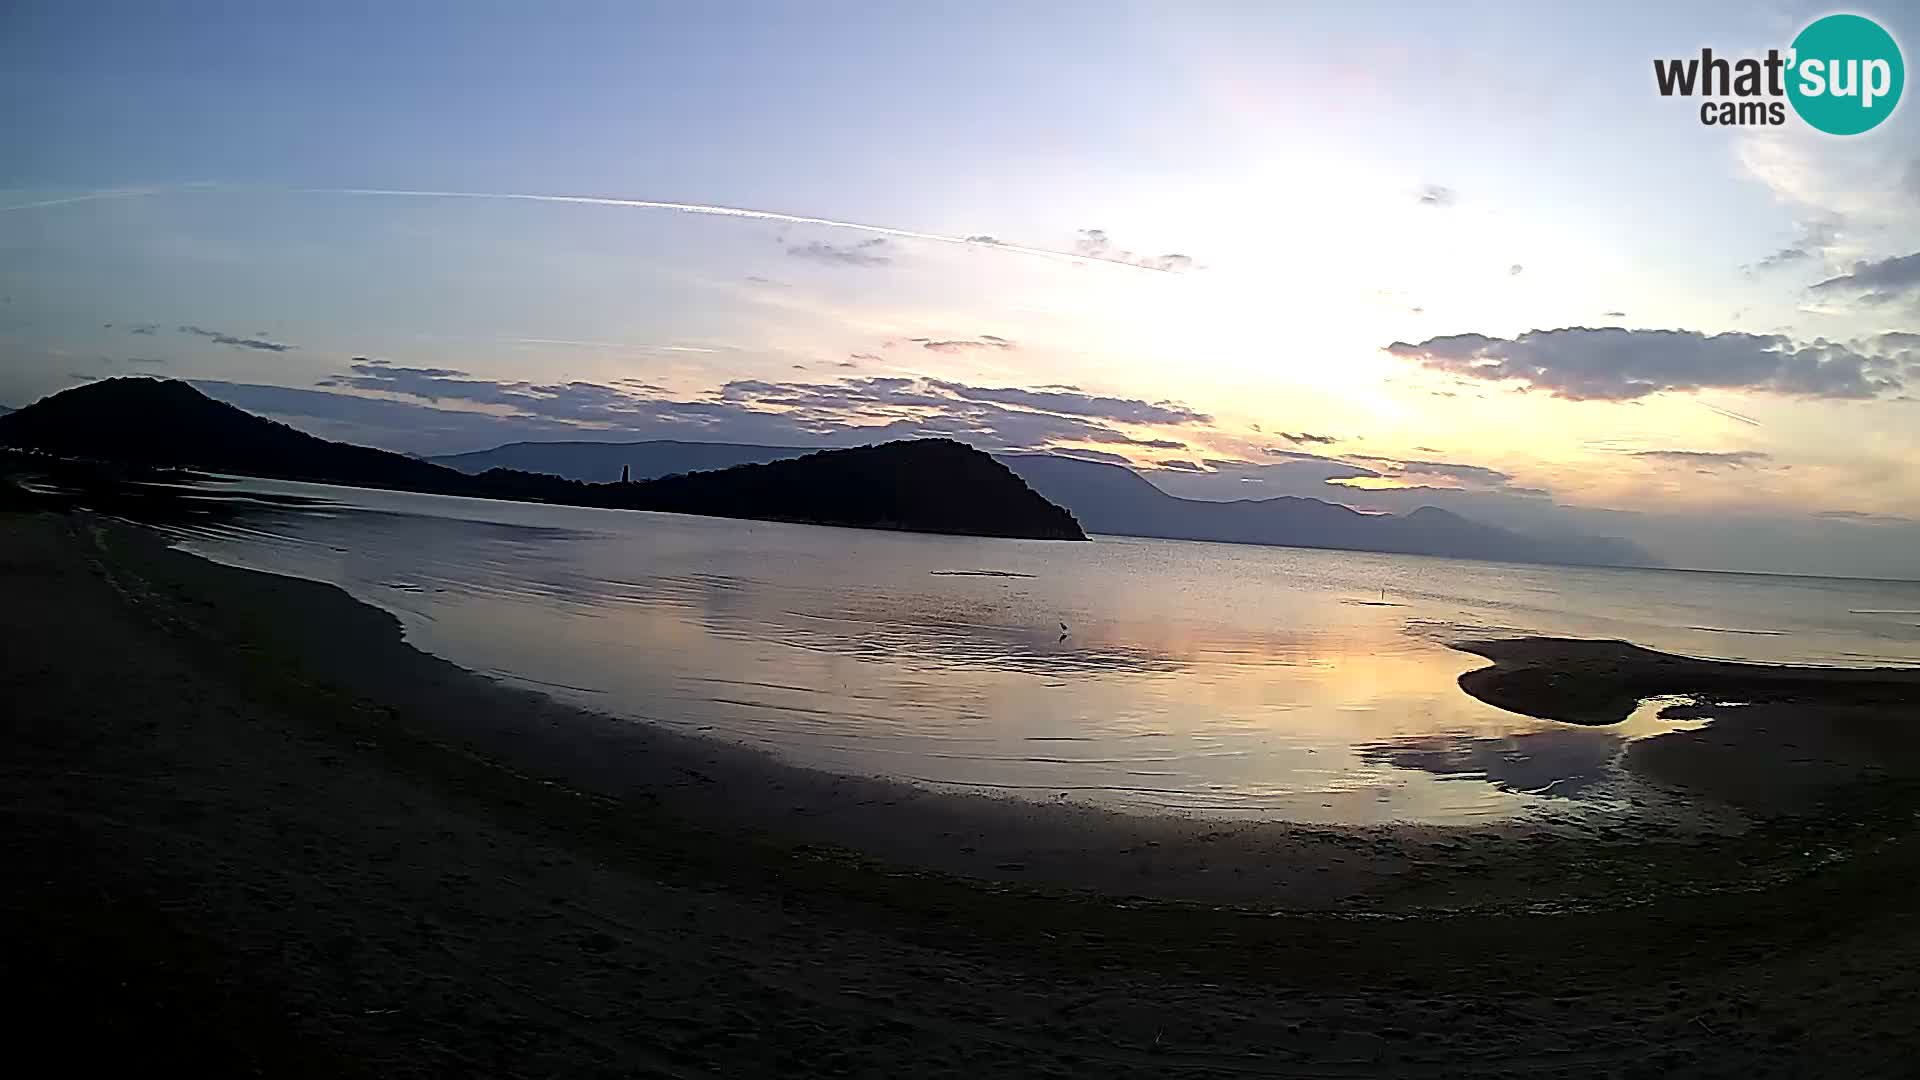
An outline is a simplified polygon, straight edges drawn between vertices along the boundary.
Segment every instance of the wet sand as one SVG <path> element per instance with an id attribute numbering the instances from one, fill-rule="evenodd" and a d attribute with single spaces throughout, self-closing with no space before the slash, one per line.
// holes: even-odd
<path id="1" fill-rule="evenodd" d="M 1493 661 L 1492 665 L 1462 674 L 1460 688 L 1494 706 L 1527 715 L 1574 724 L 1603 725 L 1622 722 L 1647 697 L 1685 695 L 1699 698 L 1702 709 L 1729 711 L 1747 706 L 1785 703 L 1816 708 L 1849 707 L 1899 708 L 1920 701 L 1920 670 L 1895 668 L 1867 669 L 1803 667 L 1708 660 L 1665 654 L 1621 641 L 1551 638 L 1523 638 L 1459 643 L 1455 648 Z"/>
<path id="2" fill-rule="evenodd" d="M 1899 1075 L 1920 1043 L 1908 1004 L 1920 989 L 1915 758 L 1906 733 L 1913 701 L 1773 702 L 1633 746 L 1628 761 L 1662 816 L 1560 829 L 1325 829 L 1152 818 L 962 796 L 790 769 L 754 753 L 597 716 L 478 678 L 406 646 L 393 619 L 328 586 L 225 568 L 163 548 L 144 533 L 80 516 L 0 513 L 6 710 L 5 971 L 30 993 L 15 1026 L 75 1067 L 173 1059 L 219 1075 L 948 1075 Z"/>
<path id="3" fill-rule="evenodd" d="M 1761 814 L 1808 812 L 1864 780 L 1920 774 L 1920 670 L 1823 668 L 1727 662 L 1668 655 L 1617 641 L 1533 638 L 1462 643 L 1456 647 L 1494 662 L 1459 676 L 1460 688 L 1493 706 L 1536 717 L 1572 723 L 1603 725 L 1623 721 L 1645 697 L 1684 697 L 1692 702 L 1668 705 L 1660 715 L 1675 719 L 1712 718 L 1707 728 L 1631 743 L 1627 763 L 1639 775 L 1666 786 Z"/>

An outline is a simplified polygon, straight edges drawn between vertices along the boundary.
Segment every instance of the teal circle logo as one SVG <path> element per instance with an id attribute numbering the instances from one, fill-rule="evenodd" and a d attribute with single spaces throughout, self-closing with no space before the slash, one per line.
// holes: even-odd
<path id="1" fill-rule="evenodd" d="M 1890 34 L 1871 19 L 1851 14 L 1835 14 L 1818 19 L 1803 29 L 1793 41 L 1788 96 L 1795 111 L 1814 128 L 1833 135 L 1856 135 L 1872 129 L 1886 119 L 1899 103 L 1904 83 L 1904 66 L 1900 49 Z"/>

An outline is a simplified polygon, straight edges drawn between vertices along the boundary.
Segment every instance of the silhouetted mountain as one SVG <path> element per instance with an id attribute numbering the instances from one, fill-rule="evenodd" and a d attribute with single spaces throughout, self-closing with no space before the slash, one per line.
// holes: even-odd
<path id="1" fill-rule="evenodd" d="M 493 468 L 475 478 L 491 490 L 513 498 L 724 517 L 744 517 L 954 534 L 1085 540 L 1085 535 L 1070 514 L 1037 494 L 1011 470 L 988 455 L 950 439 L 925 439 L 807 453 L 803 456 L 706 472 L 684 473 L 633 483 L 589 483 L 513 469 Z"/>
<path id="2" fill-rule="evenodd" d="M 642 481 L 679 473 L 715 470 L 798 457 L 815 452 L 819 448 L 787 447 L 659 440 L 621 443 L 581 441 L 517 442 L 482 451 L 428 458 L 438 464 L 476 475 L 498 468 L 562 476 L 569 479 L 598 483 L 619 479 L 623 468 L 631 467 L 631 480 Z"/>
<path id="3" fill-rule="evenodd" d="M 220 472 L 437 493 L 703 515 L 975 535 L 1054 539 L 1086 539 L 1070 514 L 1042 498 L 991 456 L 949 440 L 921 440 L 811 453 L 788 460 L 673 476 L 642 483 L 587 483 L 545 474 L 496 467 L 476 476 L 407 456 L 320 439 L 212 399 L 184 382 L 143 378 L 109 379 L 62 392 L 0 419 L 0 447 L 146 466 L 182 466 Z"/>
<path id="4" fill-rule="evenodd" d="M 475 482 L 458 471 L 386 451 L 328 441 L 214 400 L 183 381 L 129 377 L 100 380 L 58 393 L 0 418 L 0 444 L 66 456 L 159 466 L 178 466 L 267 477 L 450 494 L 481 494 Z"/>
<path id="5" fill-rule="evenodd" d="M 1363 514 L 1336 503 L 1301 497 L 1224 502 L 1184 499 L 1166 493 L 1135 472 L 1122 466 L 1050 454 L 1009 454 L 998 458 L 1043 496 L 1065 508 L 1090 532 L 1165 538 L 1454 556 L 1495 560 L 1590 565 L 1659 565 L 1648 553 L 1627 541 L 1603 537 L 1566 536 L 1540 537 L 1489 526 L 1439 508 L 1426 506 L 1401 516 Z M 629 443 L 515 443 L 489 451 L 431 459 L 462 469 L 503 464 L 585 480 L 611 479 L 628 465 L 637 479 L 678 472 L 707 452 L 719 458 L 774 461 L 807 452 L 798 448 L 654 441 Z"/>

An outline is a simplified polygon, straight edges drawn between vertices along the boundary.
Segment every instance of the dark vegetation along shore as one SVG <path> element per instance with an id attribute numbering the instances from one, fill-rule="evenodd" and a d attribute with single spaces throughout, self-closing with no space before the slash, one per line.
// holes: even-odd
<path id="1" fill-rule="evenodd" d="M 1010 538 L 1085 540 L 1072 515 L 1043 498 L 994 458 L 952 440 L 924 439 L 813 453 L 797 459 L 627 483 L 585 483 L 545 474 L 494 468 L 477 476 L 391 452 L 324 440 L 209 398 L 183 381 L 129 377 L 103 380 L 62 392 L 0 418 L 0 447 L 142 467 L 179 467 L 266 477 L 441 494 L 611 508 Z"/>
<path id="2" fill-rule="evenodd" d="M 1744 827 L 1705 834 L 1674 819 L 1452 829 L 1346 829 L 1143 818 L 966 797 L 786 768 L 753 753 L 603 718 L 473 676 L 407 647 L 394 620 L 328 586 L 223 567 L 165 548 L 147 533 L 80 513 L 44 512 L 16 492 L 0 518 L 0 677 L 8 751 L 0 901 L 15 1056 L 83 1072 L 165 1063 L 203 1075 L 534 1076 L 1902 1076 L 1920 1049 L 1911 1003 L 1920 992 L 1919 763 L 1906 751 L 1914 703 L 1764 699 L 1708 727 L 1635 743 L 1678 755 L 1628 755 L 1639 783 L 1676 801 L 1739 808 Z"/>

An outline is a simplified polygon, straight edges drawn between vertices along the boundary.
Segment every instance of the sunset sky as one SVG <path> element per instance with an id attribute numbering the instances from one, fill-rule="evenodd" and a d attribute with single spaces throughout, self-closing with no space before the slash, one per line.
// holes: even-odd
<path id="1" fill-rule="evenodd" d="M 1655 93 L 1652 59 L 1782 48 L 1829 4 L 1472 5 L 1043 5 L 871 5 L 414 5 L 275 8 L 9 4 L 0 33 L 0 404 L 16 406 L 91 378 L 140 373 L 193 379 L 212 394 L 330 437 L 434 454 L 532 438 L 656 438 L 841 445 L 930 431 L 993 449 L 1063 449 L 1134 463 L 1170 492 L 1204 499 L 1311 495 L 1371 510 L 1436 504 L 1511 527 L 1597 531 L 1632 538 L 1677 566 L 1920 577 L 1920 113 L 1910 101 L 1871 134 L 1834 138 L 1806 127 L 1702 127 L 1696 104 Z M 1920 43 L 1920 11 L 1878 2 L 1847 6 Z"/>

